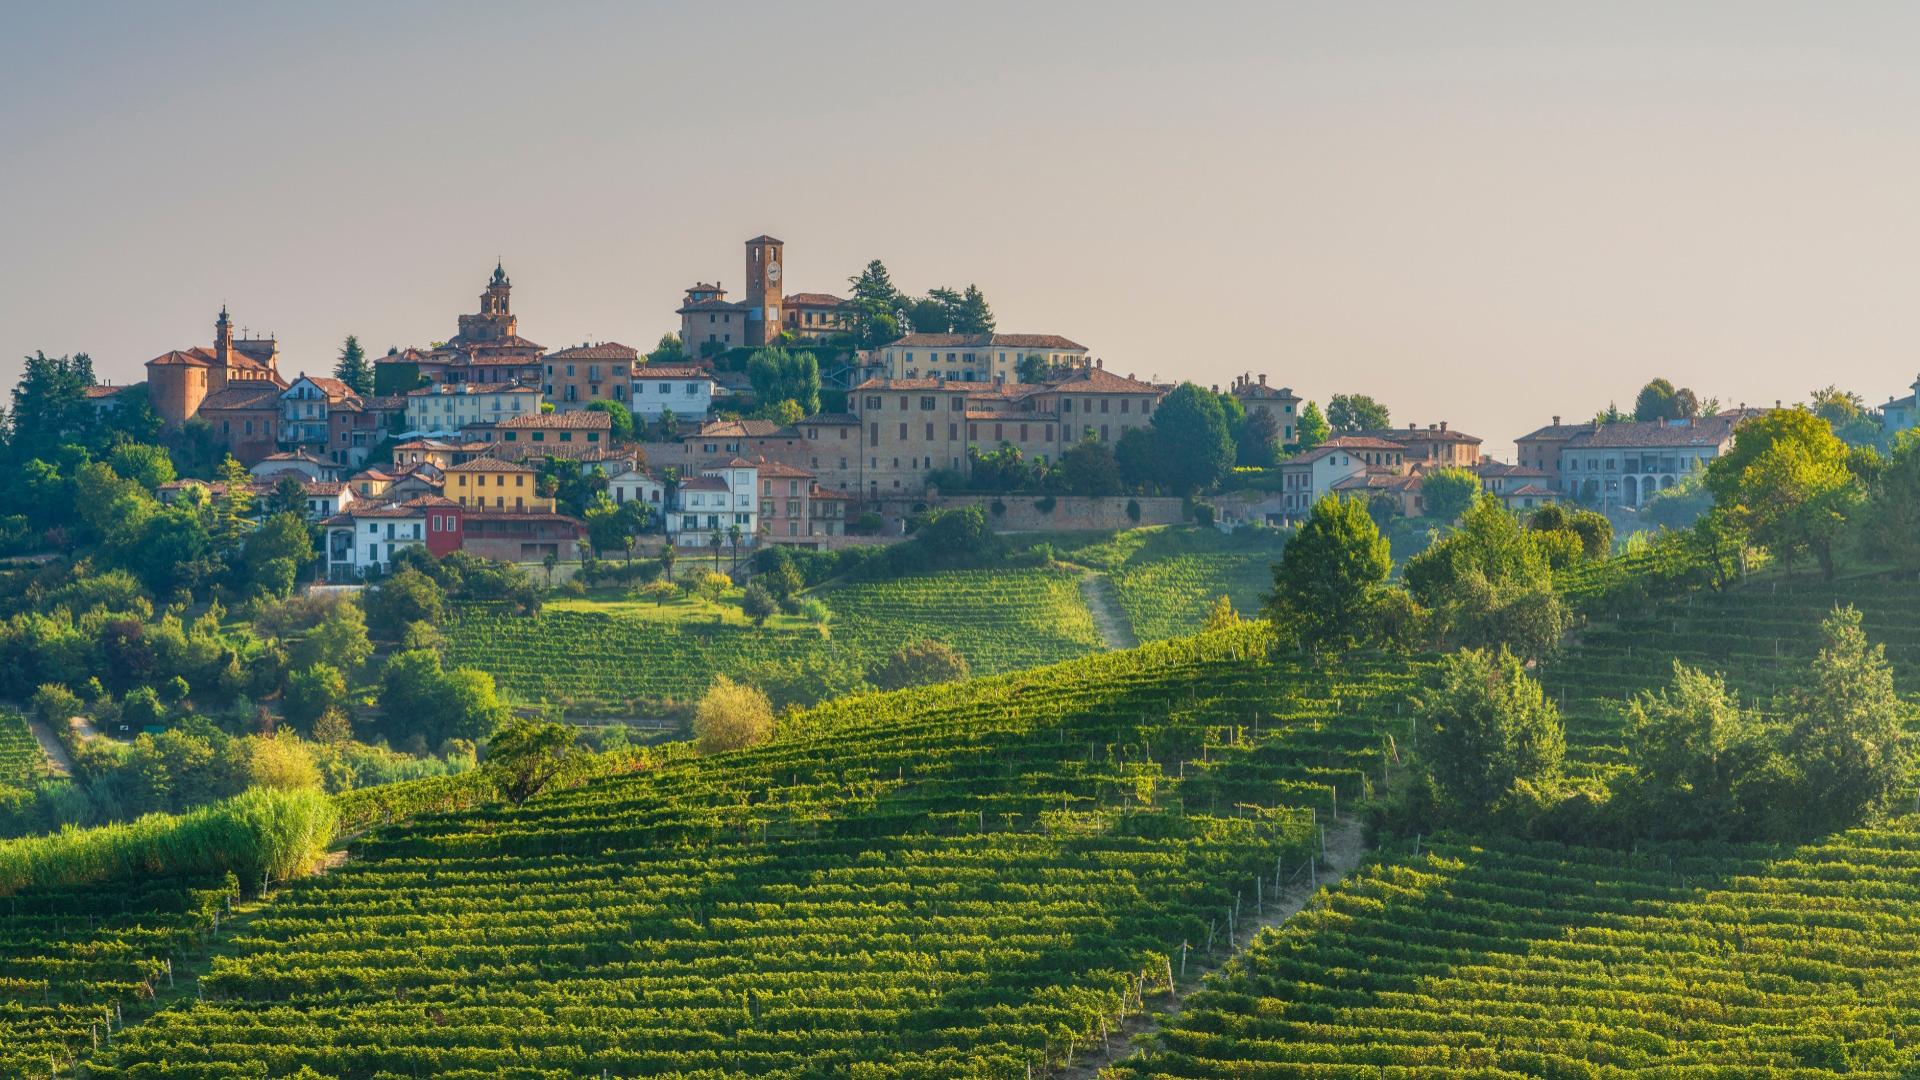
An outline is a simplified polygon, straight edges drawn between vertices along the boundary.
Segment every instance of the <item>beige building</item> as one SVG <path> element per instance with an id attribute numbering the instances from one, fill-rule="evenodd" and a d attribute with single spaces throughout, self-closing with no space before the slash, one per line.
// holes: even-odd
<path id="1" fill-rule="evenodd" d="M 416 433 L 452 434 L 472 425 L 500 422 L 512 418 L 540 413 L 542 398 L 539 388 L 517 384 L 489 384 L 473 382 L 441 383 L 413 390 L 407 394 L 406 421 L 409 430 Z"/>
<path id="2" fill-rule="evenodd" d="M 1230 391 L 1240 402 L 1244 410 L 1250 415 L 1256 412 L 1265 413 L 1273 420 L 1283 445 L 1295 443 L 1299 407 L 1302 401 L 1290 388 L 1269 386 L 1267 374 L 1255 375 L 1246 372 L 1231 384 Z"/>
<path id="3" fill-rule="evenodd" d="M 689 358 L 708 359 L 737 347 L 757 347 L 777 340 L 784 332 L 804 341 L 828 338 L 844 329 L 844 300 L 831 294 L 812 292 L 786 293 L 784 241 L 764 235 L 745 241 L 745 295 L 741 301 L 729 301 L 727 290 L 718 282 L 699 282 L 687 289 L 677 314 L 681 317 L 681 340 Z"/>
<path id="4" fill-rule="evenodd" d="M 951 381 L 1017 383 L 1020 360 L 1029 355 L 1041 357 L 1052 370 L 1065 371 L 1089 366 L 1088 347 L 1056 334 L 971 334 L 912 333 L 870 352 L 867 361 L 891 379 L 940 378 Z"/>
<path id="5" fill-rule="evenodd" d="M 544 357 L 544 395 L 561 412 L 580 410 L 593 400 L 610 400 L 626 405 L 631 398 L 632 374 L 641 361 L 637 350 L 614 341 L 561 349 Z"/>
<path id="6" fill-rule="evenodd" d="M 537 471 L 527 465 L 484 457 L 445 468 L 443 495 L 463 507 L 484 507 L 552 512 L 556 509 L 554 498 L 537 495 Z"/>

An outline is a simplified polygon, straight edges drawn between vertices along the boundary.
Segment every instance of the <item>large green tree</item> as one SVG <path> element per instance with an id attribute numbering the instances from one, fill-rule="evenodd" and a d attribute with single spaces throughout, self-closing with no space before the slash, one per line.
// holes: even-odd
<path id="1" fill-rule="evenodd" d="M 1328 423 L 1316 403 L 1309 401 L 1302 408 L 1296 426 L 1296 440 L 1298 448 L 1303 451 L 1312 449 L 1322 444 L 1330 437 L 1331 433 Z"/>
<path id="2" fill-rule="evenodd" d="M 12 392 L 10 445 L 17 461 L 50 456 L 63 442 L 84 442 L 94 426 L 94 413 L 84 394 L 85 388 L 96 384 L 91 361 L 85 352 L 52 358 L 38 352 L 25 358 L 24 372 Z"/>
<path id="3" fill-rule="evenodd" d="M 1426 729 L 1421 735 L 1425 765 L 1444 807 L 1471 819 L 1495 810 L 1524 786 L 1539 790 L 1556 778 L 1565 750 L 1564 728 L 1555 707 L 1547 701 L 1539 683 L 1527 675 L 1520 660 L 1504 648 L 1496 652 L 1472 648 L 1449 655 L 1441 664 L 1436 684 L 1420 697 L 1419 710 Z"/>
<path id="4" fill-rule="evenodd" d="M 1886 463 L 1873 480 L 1864 505 L 1854 516 L 1865 549 L 1871 555 L 1889 560 L 1903 570 L 1920 570 L 1920 429 L 1901 433 Z"/>
<path id="5" fill-rule="evenodd" d="M 1376 638 L 1381 595 L 1392 566 L 1389 545 L 1362 502 L 1327 495 L 1314 504 L 1305 523 L 1288 542 L 1272 572 L 1273 589 L 1266 599 L 1265 613 L 1281 637 L 1311 651 L 1342 650 L 1369 643 Z"/>
<path id="6" fill-rule="evenodd" d="M 1718 507 L 1755 542 L 1789 564 L 1799 554 L 1812 554 L 1830 581 L 1835 573 L 1834 546 L 1844 522 L 1865 495 L 1862 474 L 1868 470 L 1869 452 L 1854 453 L 1833 432 L 1828 422 L 1803 409 L 1777 409 L 1739 425 L 1732 450 L 1710 463 L 1705 479 Z"/>
<path id="7" fill-rule="evenodd" d="M 1764 803 L 1778 811 L 1792 812 L 1794 827 L 1774 827 L 1776 837 L 1814 836 L 1878 820 L 1889 810 L 1894 794 L 1906 779 L 1908 752 L 1905 730 L 1908 710 L 1897 695 L 1883 645 L 1869 645 L 1859 611 L 1850 607 L 1837 610 L 1821 625 L 1823 645 L 1803 681 L 1775 708 L 1788 722 L 1780 747 L 1793 779 L 1794 798 L 1768 797 Z"/>
<path id="8" fill-rule="evenodd" d="M 795 402 L 803 416 L 810 416 L 820 412 L 820 379 L 818 361 L 812 351 L 790 351 L 780 346 L 769 346 L 754 351 L 748 359 L 747 370 L 757 397 L 763 408 L 787 401 Z"/>
<path id="9" fill-rule="evenodd" d="M 1446 522 L 1453 521 L 1466 511 L 1481 490 L 1479 477 L 1471 471 L 1463 468 L 1449 467 L 1423 474 L 1421 492 L 1426 516 Z"/>
<path id="10" fill-rule="evenodd" d="M 334 368 L 334 376 L 362 396 L 373 395 L 375 383 L 375 372 L 356 336 L 350 335 L 345 339 Z"/>
<path id="11" fill-rule="evenodd" d="M 1325 419 L 1335 432 L 1348 433 L 1385 430 L 1392 426 L 1390 411 L 1373 397 L 1363 394 L 1335 394 L 1329 400 Z"/>
<path id="12" fill-rule="evenodd" d="M 858 346 L 865 348 L 875 348 L 899 337 L 906 323 L 907 299 L 893 283 L 885 266 L 880 260 L 874 259 L 859 274 L 849 279 L 850 291 L 847 308 L 849 326 Z"/>
<path id="13" fill-rule="evenodd" d="M 1698 415 L 1700 411 L 1699 400 L 1690 388 L 1677 388 L 1666 378 L 1654 378 L 1637 395 L 1633 419 L 1642 422 L 1687 419 Z"/>
<path id="14" fill-rule="evenodd" d="M 1565 604 L 1553 587 L 1551 568 L 1546 554 L 1494 496 L 1483 494 L 1475 498 L 1456 529 L 1407 561 L 1404 579 L 1415 600 L 1432 612 L 1434 627 L 1443 643 L 1457 646 L 1508 647 L 1527 658 L 1539 658 L 1552 652 L 1572 621 Z"/>
<path id="15" fill-rule="evenodd" d="M 1157 445 L 1160 481 L 1171 491 L 1185 495 L 1210 488 L 1231 471 L 1235 451 L 1225 417 L 1215 394 L 1188 381 L 1167 394 L 1156 408 L 1151 422 Z"/>

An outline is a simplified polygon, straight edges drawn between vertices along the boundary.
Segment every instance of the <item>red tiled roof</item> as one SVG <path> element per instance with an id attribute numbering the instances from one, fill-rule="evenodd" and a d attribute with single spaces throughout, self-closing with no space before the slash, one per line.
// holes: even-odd
<path id="1" fill-rule="evenodd" d="M 307 376 L 303 374 L 298 378 L 303 379 L 322 391 L 331 399 L 358 398 L 358 394 L 343 381 L 336 378 L 326 377 Z"/>
<path id="2" fill-rule="evenodd" d="M 91 400 L 103 399 L 114 396 L 123 391 L 129 389 L 129 385 L 91 385 L 83 388 L 83 396 Z"/>
<path id="3" fill-rule="evenodd" d="M 1528 483 L 1504 493 L 1505 497 L 1521 496 L 1532 497 L 1558 497 L 1558 493 L 1538 484 Z"/>
<path id="4" fill-rule="evenodd" d="M 1363 431 L 1358 434 L 1368 437 L 1390 440 L 1400 444 L 1412 442 L 1435 442 L 1480 443 L 1480 438 L 1457 430 L 1434 427 L 1421 428 L 1407 427 Z"/>
<path id="5" fill-rule="evenodd" d="M 783 301 L 783 306 L 802 307 L 837 307 L 847 303 L 843 299 L 830 294 L 803 292 L 787 295 Z"/>
<path id="6" fill-rule="evenodd" d="M 463 463 L 446 467 L 444 471 L 449 473 L 486 472 L 532 473 L 538 471 L 521 463 L 494 458 L 480 457 Z"/>
<path id="7" fill-rule="evenodd" d="M 777 461 L 770 461 L 761 456 L 753 463 L 762 478 L 813 478 L 816 474 L 806 469 Z"/>
<path id="8" fill-rule="evenodd" d="M 580 430 L 593 430 L 606 431 L 611 429 L 611 416 L 604 411 L 583 409 L 577 411 L 522 415 L 499 421 L 495 426 L 499 429 Z"/>
<path id="9" fill-rule="evenodd" d="M 231 384 L 225 388 L 210 395 L 201 402 L 199 411 L 278 409 L 281 387 L 269 381 L 243 381 Z"/>
<path id="10" fill-rule="evenodd" d="M 716 299 L 709 299 L 684 304 L 676 313 L 690 313 L 712 311 L 736 311 L 744 309 L 745 304 Z"/>
<path id="11" fill-rule="evenodd" d="M 702 425 L 695 431 L 681 436 L 681 441 L 706 438 L 752 438 L 773 436 L 781 430 L 781 425 L 769 420 L 748 419 L 742 420 L 711 421 Z"/>
<path id="12" fill-rule="evenodd" d="M 1070 350 L 1085 351 L 1085 346 L 1059 335 L 1047 334 L 1000 334 L 910 333 L 889 343 L 887 347 L 959 348 L 963 347 L 984 348 L 996 347 Z"/>
<path id="13" fill-rule="evenodd" d="M 1098 367 L 1078 368 L 1060 379 L 1042 383 L 1038 392 L 1085 393 L 1118 393 L 1161 394 L 1160 390 L 1152 384 L 1114 374 Z"/>
<path id="14" fill-rule="evenodd" d="M 644 365 L 634 370 L 633 378 L 672 378 L 676 379 L 693 378 L 713 378 L 712 372 L 708 369 L 691 365 Z"/>
<path id="15" fill-rule="evenodd" d="M 147 361 L 145 366 L 193 366 L 202 367 L 211 365 L 211 359 L 198 356 L 192 351 L 173 350 Z"/>
<path id="16" fill-rule="evenodd" d="M 950 380 L 939 378 L 905 378 L 899 379 L 871 378 L 856 386 L 856 390 L 904 391 L 941 390 L 963 392 L 981 392 L 995 389 L 995 384 L 976 381 Z"/>
<path id="17" fill-rule="evenodd" d="M 637 360 L 639 356 L 637 349 L 615 342 L 604 342 L 596 344 L 576 346 L 559 350 L 548 354 L 548 359 L 585 360 Z"/>

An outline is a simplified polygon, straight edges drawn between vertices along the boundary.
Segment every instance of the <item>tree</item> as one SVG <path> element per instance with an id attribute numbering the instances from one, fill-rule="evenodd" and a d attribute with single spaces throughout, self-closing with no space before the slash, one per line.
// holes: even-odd
<path id="1" fill-rule="evenodd" d="M 1537 509 L 1528 520 L 1528 529 L 1535 532 L 1568 532 L 1578 539 L 1583 559 L 1594 560 L 1605 558 L 1612 548 L 1613 526 L 1605 515 L 1595 511 L 1576 508 L 1570 509 L 1554 502 Z"/>
<path id="2" fill-rule="evenodd" d="M 678 335 L 668 333 L 661 336 L 654 350 L 647 354 L 643 360 L 650 365 L 681 363 L 686 359 L 685 344 Z"/>
<path id="3" fill-rule="evenodd" d="M 1215 394 L 1187 381 L 1166 395 L 1156 408 L 1151 423 L 1157 444 L 1159 462 L 1158 473 L 1169 490 L 1184 495 L 1211 488 L 1230 471 L 1235 454 L 1224 415 Z"/>
<path id="4" fill-rule="evenodd" d="M 290 674 L 283 697 L 282 710 L 288 722 L 302 732 L 311 732 L 318 719 L 328 710 L 338 707 L 346 699 L 347 687 L 344 675 L 338 668 L 325 664 L 316 664 Z"/>
<path id="5" fill-rule="evenodd" d="M 1123 485 L 1130 490 L 1143 490 L 1157 484 L 1159 475 L 1158 442 L 1154 430 L 1149 427 L 1129 427 L 1122 431 L 1115 445 L 1114 454 Z"/>
<path id="6" fill-rule="evenodd" d="M 718 675 L 698 705 L 693 723 L 696 745 L 699 752 L 707 755 L 742 749 L 767 741 L 773 730 L 772 706 L 766 695 L 753 687 L 737 683 L 723 675 Z"/>
<path id="7" fill-rule="evenodd" d="M 1342 500 L 1330 494 L 1313 504 L 1308 519 L 1284 548 L 1280 562 L 1272 567 L 1273 590 L 1266 599 L 1265 615 L 1272 621 L 1280 637 L 1311 651 L 1350 649 L 1374 639 L 1374 619 L 1378 602 L 1392 565 L 1388 542 L 1359 500 Z"/>
<path id="8" fill-rule="evenodd" d="M 237 550 L 248 527 L 248 520 L 254 505 L 251 474 L 233 457 L 229 454 L 220 465 L 217 477 L 222 489 L 215 503 L 213 539 L 222 552 Z"/>
<path id="9" fill-rule="evenodd" d="M 795 402 L 805 416 L 820 412 L 820 379 L 817 359 L 812 351 L 791 352 L 780 346 L 768 346 L 756 350 L 748 357 L 747 370 L 757 398 L 764 408 L 785 401 Z"/>
<path id="10" fill-rule="evenodd" d="M 1209 610 L 1203 625 L 1203 631 L 1214 631 L 1238 626 L 1242 621 L 1233 608 L 1230 598 L 1223 594 L 1217 598 Z"/>
<path id="11" fill-rule="evenodd" d="M 365 616 L 360 604 L 350 599 L 340 599 L 333 602 L 319 622 L 292 645 L 289 651 L 289 663 L 297 668 L 323 663 L 332 665 L 351 675 L 372 655 L 373 647 L 368 635 Z"/>
<path id="12" fill-rule="evenodd" d="M 319 790 L 323 783 L 322 774 L 311 752 L 297 738 L 276 736 L 248 739 L 246 763 L 246 786 L 282 791 Z"/>
<path id="13" fill-rule="evenodd" d="M 1280 460 L 1281 435 L 1280 428 L 1268 409 L 1255 409 L 1247 415 L 1239 430 L 1236 440 L 1235 459 L 1239 466 L 1254 468 L 1270 468 Z"/>
<path id="14" fill-rule="evenodd" d="M 1903 432 L 1896 440 L 1887 464 L 1874 479 L 1856 520 L 1864 546 L 1870 554 L 1890 560 L 1903 570 L 1920 570 L 1920 430 Z"/>
<path id="15" fill-rule="evenodd" d="M 1427 769 L 1444 806 L 1472 819 L 1489 813 L 1523 787 L 1540 787 L 1555 778 L 1565 750 L 1564 729 L 1556 709 L 1547 701 L 1539 683 L 1527 676 L 1519 659 L 1502 647 L 1497 653 L 1472 648 L 1450 655 L 1441 662 L 1436 685 L 1421 695 L 1417 705 L 1426 730 L 1423 734 Z"/>
<path id="16" fill-rule="evenodd" d="M 1830 425 L 1836 436 L 1851 446 L 1861 446 L 1875 442 L 1881 434 L 1881 425 L 1866 408 L 1864 401 L 1857 393 L 1839 390 L 1835 384 L 1813 391 L 1810 396 L 1811 411 Z"/>
<path id="17" fill-rule="evenodd" d="M 114 448 L 108 458 L 108 463 L 116 474 L 139 484 L 150 492 L 176 478 L 176 471 L 170 456 L 162 447 L 139 443 L 122 443 Z"/>
<path id="18" fill-rule="evenodd" d="M 542 564 L 545 574 L 546 587 L 552 589 L 552 577 L 559 560 L 556 552 L 547 551 L 542 559 Z"/>
<path id="19" fill-rule="evenodd" d="M 446 600 L 444 590 L 430 577 L 413 568 L 401 569 L 362 594 L 366 620 L 372 633 L 385 641 L 397 641 L 410 625 L 417 622 L 437 624 L 445 620 Z"/>
<path id="20" fill-rule="evenodd" d="M 52 457 L 62 442 L 84 443 L 92 431 L 95 415 L 84 393 L 85 388 L 96 384 L 91 361 L 85 353 L 53 358 L 39 352 L 25 358 L 23 374 L 12 392 L 11 432 L 8 439 L 16 461 Z"/>
<path id="21" fill-rule="evenodd" d="M 1705 480 L 1718 508 L 1725 510 L 1733 524 L 1790 566 L 1795 554 L 1812 553 L 1829 581 L 1835 574 L 1833 548 L 1843 522 L 1865 496 L 1859 473 L 1864 461 L 1836 437 L 1827 422 L 1802 409 L 1778 409 L 1745 422 L 1737 429 L 1733 448 L 1709 464 Z"/>
<path id="22" fill-rule="evenodd" d="M 313 723 L 311 736 L 314 741 L 323 745 L 341 745 L 351 741 L 354 735 L 351 720 L 345 710 L 339 707 L 333 707 L 324 711 Z"/>
<path id="23" fill-rule="evenodd" d="M 860 273 L 849 279 L 848 323 L 857 345 L 862 348 L 875 348 L 897 339 L 906 320 L 906 299 L 894 285 L 886 268 L 880 260 L 874 259 Z"/>
<path id="24" fill-rule="evenodd" d="M 356 393 L 364 397 L 374 394 L 375 374 L 372 364 L 368 361 L 356 336 L 348 335 L 344 342 L 334 369 L 334 377 L 343 382 Z"/>
<path id="25" fill-rule="evenodd" d="M 727 539 L 730 555 L 730 569 L 737 574 L 740 548 L 745 534 L 741 526 L 736 522 L 729 525 L 727 529 Z"/>
<path id="26" fill-rule="evenodd" d="M 1663 422 L 1698 416 L 1700 409 L 1697 397 L 1691 389 L 1676 389 L 1670 381 L 1664 378 L 1655 378 L 1645 385 L 1637 395 L 1633 419 L 1642 422 Z"/>
<path id="27" fill-rule="evenodd" d="M 634 435 L 635 423 L 632 413 L 624 403 L 609 399 L 596 399 L 585 405 L 583 410 L 602 412 L 609 416 L 611 424 L 609 436 L 613 441 L 622 442 L 631 441 Z"/>
<path id="28" fill-rule="evenodd" d="M 1447 523 L 1457 519 L 1471 504 L 1481 489 L 1478 476 L 1468 469 L 1449 466 L 1426 474 L 1422 478 L 1421 491 L 1426 515 Z"/>
<path id="29" fill-rule="evenodd" d="M 929 638 L 911 642 L 897 649 L 867 672 L 867 680 L 880 690 L 895 690 L 952 681 L 964 681 L 970 675 L 970 667 L 964 656 L 944 642 Z"/>
<path id="30" fill-rule="evenodd" d="M 1019 358 L 1016 364 L 1016 377 L 1019 382 L 1029 384 L 1037 384 L 1045 381 L 1050 374 L 1051 370 L 1048 360 L 1040 354 L 1028 354 Z"/>
<path id="31" fill-rule="evenodd" d="M 1362 394 L 1335 394 L 1329 400 L 1325 418 L 1334 432 L 1345 433 L 1386 430 L 1392 426 L 1391 416 L 1388 409 L 1370 396 Z"/>
<path id="32" fill-rule="evenodd" d="M 1074 444 L 1061 453 L 1059 463 L 1059 474 L 1068 494 L 1079 496 L 1109 496 L 1119 494 L 1123 489 L 1120 470 L 1112 450 L 1108 444 L 1089 438 Z"/>
<path id="33" fill-rule="evenodd" d="M 307 502 L 305 487 L 298 473 L 287 472 L 282 474 L 275 484 L 266 501 L 266 511 L 271 514 L 287 514 L 304 515 Z"/>
<path id="34" fill-rule="evenodd" d="M 1739 793 L 1742 784 L 1764 757 L 1754 721 L 1740 709 L 1721 678 L 1674 662 L 1670 687 L 1638 694 L 1627 705 L 1630 771 L 1615 784 L 1615 805 L 1637 832 L 1660 838 L 1735 839 L 1745 832 Z"/>
<path id="35" fill-rule="evenodd" d="M 1310 450 L 1324 443 L 1330 436 L 1329 425 L 1315 402 L 1307 402 L 1302 409 L 1296 425 L 1297 445 L 1301 451 Z"/>
<path id="36" fill-rule="evenodd" d="M 1458 646 L 1507 647 L 1530 659 L 1550 655 L 1572 622 L 1565 603 L 1553 587 L 1551 567 L 1545 554 L 1494 496 L 1483 494 L 1476 497 L 1454 531 L 1407 561 L 1403 578 L 1415 602 L 1430 610 L 1441 640 Z"/>
<path id="37" fill-rule="evenodd" d="M 956 333 L 977 335 L 992 334 L 995 329 L 995 318 L 985 296 L 977 286 L 968 284 L 952 316 L 952 330 Z"/>
<path id="38" fill-rule="evenodd" d="M 765 620 L 779 610 L 778 602 L 771 591 L 758 579 L 747 585 L 742 598 L 742 610 L 757 626 L 764 625 Z"/>
<path id="39" fill-rule="evenodd" d="M 663 577 L 667 582 L 672 582 L 674 575 L 674 565 L 677 560 L 677 550 L 671 538 L 662 547 L 659 558 L 662 568 Z"/>
<path id="40" fill-rule="evenodd" d="M 1906 710 L 1896 693 L 1883 645 L 1868 645 L 1859 610 L 1849 607 L 1835 610 L 1821 625 L 1823 644 L 1803 682 L 1789 692 L 1779 708 L 1789 725 L 1780 744 L 1796 794 L 1793 799 L 1767 798 L 1766 805 L 1793 812 L 1792 824 L 1779 823 L 1771 830 L 1777 839 L 1819 835 L 1879 820 L 1887 812 L 1894 794 L 1905 778 L 1908 759 L 1905 731 Z"/>
<path id="41" fill-rule="evenodd" d="M 562 771 L 573 746 L 573 734 L 565 725 L 545 721 L 519 720 L 510 723 L 495 733 L 488 742 L 485 771 L 496 789 L 516 806 L 539 793 Z"/>
<path id="42" fill-rule="evenodd" d="M 954 315 L 960 299 L 959 294 L 948 288 L 935 288 L 930 290 L 927 296 L 909 303 L 906 314 L 908 323 L 916 333 L 941 334 L 952 332 Z"/>

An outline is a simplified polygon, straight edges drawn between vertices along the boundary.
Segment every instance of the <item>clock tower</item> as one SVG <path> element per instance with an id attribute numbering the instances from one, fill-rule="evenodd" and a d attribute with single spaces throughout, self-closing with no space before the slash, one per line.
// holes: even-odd
<path id="1" fill-rule="evenodd" d="M 783 242 L 770 236 L 762 235 L 746 241 L 746 289 L 743 303 L 746 310 L 745 343 L 750 347 L 758 347 L 776 339 L 783 329 Z"/>

